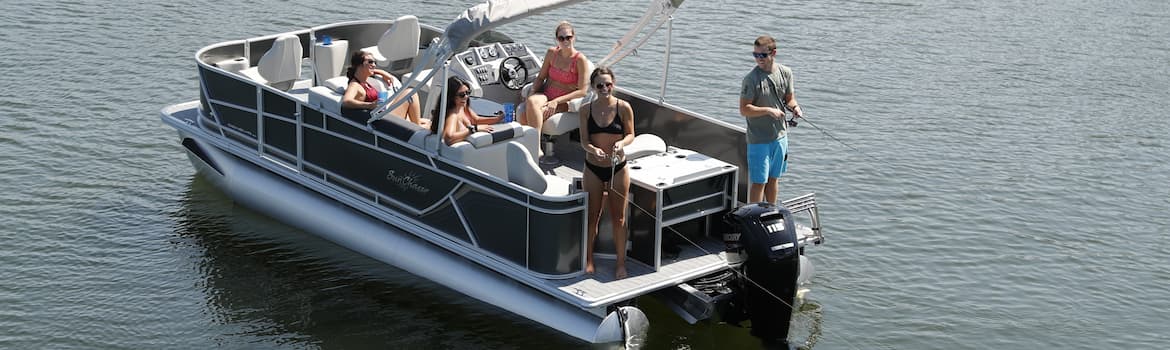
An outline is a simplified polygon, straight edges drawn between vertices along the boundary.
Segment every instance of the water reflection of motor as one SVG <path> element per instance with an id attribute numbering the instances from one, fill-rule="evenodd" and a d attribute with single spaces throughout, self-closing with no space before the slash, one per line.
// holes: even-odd
<path id="1" fill-rule="evenodd" d="M 751 334 L 763 340 L 765 344 L 786 344 L 800 269 L 800 248 L 791 214 L 787 209 L 766 203 L 744 205 L 728 214 L 723 218 L 733 231 L 725 236 L 729 253 L 738 253 L 747 255 L 741 266 L 744 277 L 735 282 L 736 297 L 731 300 L 722 317 L 725 322 L 736 324 L 750 318 L 752 327 Z"/>

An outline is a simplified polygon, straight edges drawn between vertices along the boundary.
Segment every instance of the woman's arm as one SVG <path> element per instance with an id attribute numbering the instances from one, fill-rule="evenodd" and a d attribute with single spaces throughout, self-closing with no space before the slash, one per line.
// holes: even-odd
<path id="1" fill-rule="evenodd" d="M 619 111 L 621 113 L 624 133 L 624 137 L 622 139 L 615 143 L 615 148 L 622 149 L 632 143 L 635 137 L 634 123 L 633 118 L 634 118 L 632 108 L 627 101 L 618 99 L 620 108 Z M 620 152 L 618 153 L 624 156 L 624 152 Z"/>
<path id="2" fill-rule="evenodd" d="M 464 140 L 472 133 L 469 127 L 459 128 L 463 125 L 463 121 L 459 113 L 455 112 L 453 113 L 448 113 L 445 119 L 445 126 L 443 132 L 443 138 L 447 145 L 451 145 Z"/>
<path id="3" fill-rule="evenodd" d="M 533 86 L 532 91 L 535 95 L 535 93 L 542 93 L 544 89 L 544 83 L 548 76 L 549 66 L 551 64 L 551 60 L 556 52 L 554 48 L 549 48 L 546 52 L 546 54 L 543 61 L 542 60 L 541 68 L 536 79 L 533 82 Z"/>

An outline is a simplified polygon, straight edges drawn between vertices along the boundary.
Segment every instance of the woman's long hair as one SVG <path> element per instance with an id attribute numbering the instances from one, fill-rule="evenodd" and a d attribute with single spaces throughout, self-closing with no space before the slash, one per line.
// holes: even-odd
<path id="1" fill-rule="evenodd" d="M 357 50 L 352 53 L 350 59 L 350 65 L 346 72 L 346 76 L 351 80 L 355 80 L 357 79 L 355 75 L 356 73 L 357 67 L 359 67 L 365 63 L 365 56 L 367 53 L 361 50 Z"/>
<path id="2" fill-rule="evenodd" d="M 447 81 L 446 98 L 446 110 L 449 114 L 453 110 L 456 100 L 455 96 L 461 87 L 465 86 L 470 87 L 467 83 L 455 76 L 450 76 Z M 439 117 L 440 109 L 436 107 L 432 112 L 431 130 L 433 134 L 438 132 L 438 125 L 440 121 L 440 115 Z"/>

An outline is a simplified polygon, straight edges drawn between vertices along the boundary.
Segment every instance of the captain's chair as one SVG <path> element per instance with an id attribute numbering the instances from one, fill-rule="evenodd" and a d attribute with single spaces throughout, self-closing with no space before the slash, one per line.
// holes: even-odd
<path id="1" fill-rule="evenodd" d="M 283 91 L 289 90 L 300 76 L 302 64 L 303 50 L 300 39 L 296 35 L 287 34 L 279 36 L 275 39 L 271 48 L 261 57 L 256 66 L 245 69 L 239 73 L 261 83 Z"/>
<path id="2" fill-rule="evenodd" d="M 378 41 L 377 45 L 365 48 L 362 51 L 371 52 L 379 67 L 387 67 L 391 73 L 410 68 L 414 59 L 418 54 L 419 49 L 420 29 L 417 17 L 409 14 L 396 19 Z"/>
<path id="3" fill-rule="evenodd" d="M 580 125 L 580 120 L 577 112 L 581 106 L 591 101 L 595 98 L 595 94 L 592 89 L 587 88 L 586 95 L 569 101 L 567 111 L 554 114 L 544 121 L 541 128 L 541 133 L 547 136 L 548 142 L 542 142 L 542 147 L 544 147 L 544 157 L 541 157 L 541 163 L 550 164 L 556 164 L 561 161 L 554 156 L 552 144 L 553 144 L 552 137 L 564 134 L 577 129 Z M 586 77 L 590 76 L 595 68 L 594 64 L 590 61 L 586 59 L 585 72 L 587 72 Z M 528 84 L 522 90 L 522 96 L 525 98 L 532 94 L 532 84 Z M 517 111 L 517 113 L 522 113 L 522 111 Z"/>

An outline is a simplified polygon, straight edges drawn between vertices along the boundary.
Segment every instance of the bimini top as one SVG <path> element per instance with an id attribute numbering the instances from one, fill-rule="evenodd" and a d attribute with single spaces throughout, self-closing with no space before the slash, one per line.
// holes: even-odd
<path id="1" fill-rule="evenodd" d="M 456 53 L 465 50 L 473 38 L 482 33 L 499 26 L 530 16 L 561 7 L 585 1 L 586 0 L 490 0 L 469 8 L 454 19 L 445 29 L 441 37 L 435 39 L 425 54 L 422 64 L 416 64 L 412 76 L 419 76 L 426 67 L 437 67 Z M 616 63 L 624 54 L 612 59 L 616 52 L 624 48 L 631 52 L 642 44 L 645 40 L 631 47 L 625 47 L 634 35 L 647 25 L 650 19 L 656 15 L 660 18 L 656 27 L 660 27 L 669 15 L 682 4 L 683 0 L 649 0 L 650 4 L 645 15 L 618 44 L 602 62 Z M 419 86 L 430 82 L 438 70 L 431 70 L 424 78 L 413 80 L 409 85 L 410 89 L 402 89 L 394 95 L 416 93 Z M 378 119 L 408 99 L 390 98 L 395 102 L 378 109 L 371 114 L 370 123 Z"/>
<path id="2" fill-rule="evenodd" d="M 440 43 L 447 52 L 458 52 L 465 48 L 474 37 L 487 30 L 536 14 L 560 7 L 584 1 L 585 0 L 490 0 L 484 3 L 468 8 L 446 27 Z"/>

